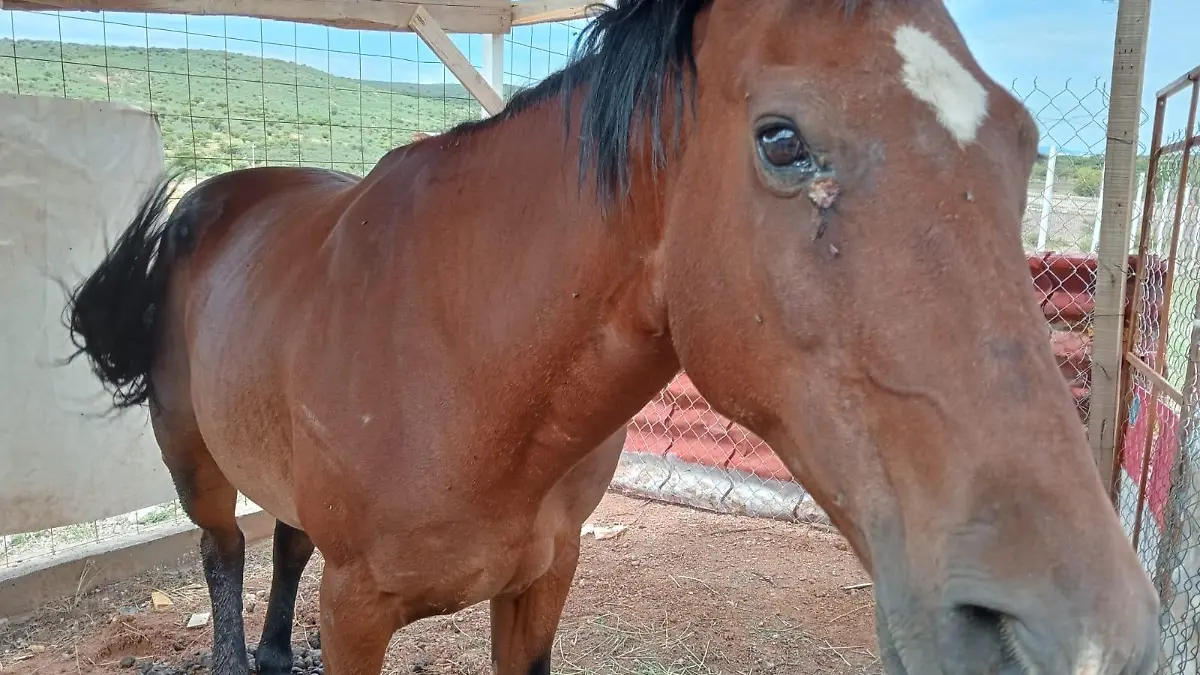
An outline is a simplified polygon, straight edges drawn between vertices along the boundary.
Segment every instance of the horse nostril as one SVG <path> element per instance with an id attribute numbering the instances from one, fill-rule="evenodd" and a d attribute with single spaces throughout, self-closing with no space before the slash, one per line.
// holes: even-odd
<path id="1" fill-rule="evenodd" d="M 1019 644 L 1014 633 L 1015 620 L 1005 614 L 979 605 L 964 604 L 945 609 L 940 620 L 939 635 L 943 671 L 948 674 L 960 675 L 1024 673 Z"/>

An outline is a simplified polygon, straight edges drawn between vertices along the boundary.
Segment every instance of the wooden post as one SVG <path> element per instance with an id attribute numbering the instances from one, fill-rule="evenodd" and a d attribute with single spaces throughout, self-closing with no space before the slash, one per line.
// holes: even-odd
<path id="1" fill-rule="evenodd" d="M 505 98 L 504 80 L 504 68 L 505 34 L 486 34 L 482 36 L 483 44 L 482 72 L 484 78 L 499 95 L 502 99 Z M 487 117 L 489 112 L 481 107 L 481 117 Z"/>
<path id="2" fill-rule="evenodd" d="M 1092 368 L 1090 390 L 1089 440 L 1104 484 L 1115 500 L 1118 485 L 1114 450 L 1121 425 L 1117 417 L 1124 367 L 1122 358 L 1123 320 L 1127 281 L 1129 229 L 1132 207 L 1133 179 L 1141 118 L 1146 49 L 1150 16 L 1150 0 L 1121 0 L 1118 9 L 1108 123 L 1101 228 L 1095 277 L 1095 306 L 1093 322 Z"/>
<path id="3" fill-rule="evenodd" d="M 518 0 L 512 3 L 512 25 L 517 26 L 582 19 L 593 15 L 592 9 L 593 5 L 604 4 L 615 7 L 616 0 L 604 0 L 600 2 L 593 0 Z"/>
<path id="4" fill-rule="evenodd" d="M 489 114 L 497 114 L 504 106 L 503 99 L 480 74 L 462 53 L 424 7 L 418 6 L 408 24 L 409 29 L 416 33 L 469 92 Z"/>

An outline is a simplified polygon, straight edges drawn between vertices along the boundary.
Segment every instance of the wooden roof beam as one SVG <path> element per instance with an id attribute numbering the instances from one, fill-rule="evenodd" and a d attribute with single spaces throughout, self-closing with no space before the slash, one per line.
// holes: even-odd
<path id="1" fill-rule="evenodd" d="M 588 18 L 592 14 L 591 7 L 597 4 L 613 4 L 615 0 L 426 0 L 422 2 L 398 0 L 0 0 L 0 7 L 11 10 L 40 11 L 118 11 L 202 15 L 223 15 L 255 17 L 318 24 L 351 29 L 406 31 L 417 8 L 423 6 L 446 33 L 504 34 L 515 26 Z"/>
<path id="2" fill-rule="evenodd" d="M 486 111 L 490 115 L 495 115 L 503 109 L 505 104 L 502 97 L 484 78 L 457 47 L 424 7 L 419 7 L 410 19 L 409 28 L 418 35 Z"/>
<path id="3" fill-rule="evenodd" d="M 423 7 L 442 30 L 449 33 L 506 33 L 511 29 L 513 13 L 510 0 L 425 0 L 421 2 L 408 2 L 397 0 L 0 0 L 0 7 L 10 10 L 45 11 L 59 10 L 78 11 L 121 11 L 180 14 L 246 16 L 318 24 L 351 29 L 407 31 L 417 9 Z"/>
<path id="4" fill-rule="evenodd" d="M 589 18 L 593 13 L 593 6 L 600 4 L 615 5 L 615 0 L 516 0 L 511 3 L 512 25 L 517 26 Z"/>

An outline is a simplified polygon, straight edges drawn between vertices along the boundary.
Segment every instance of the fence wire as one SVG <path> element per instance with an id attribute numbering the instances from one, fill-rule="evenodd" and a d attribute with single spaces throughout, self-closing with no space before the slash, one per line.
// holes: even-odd
<path id="1" fill-rule="evenodd" d="M 169 15 L 117 12 L 0 12 L 0 93 L 116 101 L 154 112 L 161 127 L 167 168 L 185 171 L 183 190 L 212 175 L 235 169 L 269 165 L 318 166 L 364 175 L 389 149 L 411 142 L 415 133 L 436 134 L 481 114 L 480 106 L 415 34 L 337 29 L 310 24 L 239 17 Z M 0 537 L 0 570 L 35 562 L 86 546 L 180 526 L 186 519 L 177 501 L 95 521 Z M 581 22 L 516 27 L 505 38 L 505 82 L 507 91 L 536 82 L 563 65 L 582 26 Z M 477 68 L 482 65 L 482 35 L 451 35 L 452 40 Z M 243 497 L 238 506 L 243 513 L 257 508 Z"/>

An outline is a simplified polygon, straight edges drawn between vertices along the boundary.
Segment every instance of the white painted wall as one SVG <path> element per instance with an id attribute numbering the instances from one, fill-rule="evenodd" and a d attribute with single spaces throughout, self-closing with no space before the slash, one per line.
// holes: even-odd
<path id="1" fill-rule="evenodd" d="M 146 111 L 116 103 L 29 96 L 0 95 L 0 328 L 0 534 L 27 532 L 111 516 L 174 499 L 174 492 L 155 445 L 146 413 L 139 408 L 115 418 L 103 418 L 109 400 L 83 358 L 64 368 L 56 364 L 73 350 L 62 324 L 65 295 L 53 279 L 58 276 L 73 286 L 102 259 L 106 242 L 114 239 L 130 221 L 143 194 L 164 169 L 162 142 L 157 121 Z"/>

